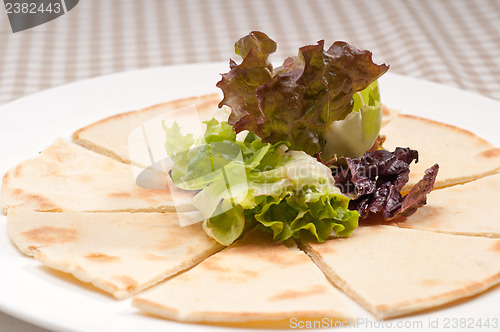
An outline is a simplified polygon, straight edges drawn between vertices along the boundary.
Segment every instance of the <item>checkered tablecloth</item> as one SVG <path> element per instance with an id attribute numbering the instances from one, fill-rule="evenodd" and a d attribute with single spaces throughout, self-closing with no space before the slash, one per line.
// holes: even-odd
<path id="1" fill-rule="evenodd" d="M 81 0 L 77 6 L 66 14 L 48 23 L 22 32 L 12 33 L 4 8 L 0 4 L 0 104 L 13 100 L 44 89 L 83 79 L 121 71 L 148 67 L 200 62 L 228 61 L 234 54 L 234 41 L 253 30 L 261 30 L 279 43 L 275 59 L 297 54 L 298 47 L 324 39 L 327 45 L 336 40 L 345 40 L 359 48 L 373 50 L 375 61 L 391 64 L 391 72 L 424 79 L 463 89 L 500 100 L 500 0 Z M 0 331 L 42 331 L 4 314 L 0 313 Z"/>
<path id="2" fill-rule="evenodd" d="M 346 40 L 359 48 L 373 50 L 376 61 L 390 63 L 392 72 L 429 80 L 464 89 L 500 100 L 500 1 L 496 0 L 175 0 L 82 0 L 75 8 L 54 21 L 16 34 L 12 33 L 5 13 L 0 11 L 0 103 L 4 103 L 37 91 L 86 78 L 127 70 L 147 67 L 199 62 L 225 61 L 234 56 L 233 44 L 240 37 L 253 30 L 262 30 L 278 42 L 277 58 L 296 54 L 298 47 L 324 39 L 327 45 L 336 40 Z"/>

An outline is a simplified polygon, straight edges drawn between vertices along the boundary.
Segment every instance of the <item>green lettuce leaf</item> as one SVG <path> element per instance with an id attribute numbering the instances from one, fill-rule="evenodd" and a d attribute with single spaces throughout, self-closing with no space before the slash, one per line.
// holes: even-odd
<path id="1" fill-rule="evenodd" d="M 206 233 L 222 244 L 229 245 L 238 238 L 249 225 L 260 224 L 267 228 L 277 240 L 283 241 L 291 237 L 299 238 L 302 231 L 310 233 L 319 241 L 325 241 L 330 235 L 349 236 L 357 226 L 358 212 L 348 210 L 349 199 L 334 186 L 334 180 L 330 169 L 305 152 L 289 150 L 288 142 L 265 143 L 253 133 L 249 133 L 243 141 L 238 141 L 232 127 L 226 123 L 213 119 L 206 122 L 207 128 L 203 136 L 195 140 L 188 138 L 192 145 L 185 151 L 181 151 L 177 148 L 171 148 L 175 141 L 185 138 L 176 124 L 170 128 L 164 126 L 167 138 L 166 149 L 174 163 L 171 175 L 173 181 L 179 188 L 199 191 L 194 198 L 194 204 L 206 219 L 202 225 Z"/>
<path id="2" fill-rule="evenodd" d="M 284 64 L 271 73 L 268 56 L 275 51 L 275 43 L 263 33 L 254 32 L 238 41 L 235 45 L 244 45 L 244 52 L 238 51 L 244 60 L 238 65 L 231 60 L 229 72 L 223 75 L 217 86 L 223 90 L 224 98 L 218 106 L 228 105 L 232 110 L 229 120 L 236 132 L 247 130 L 253 131 L 265 142 L 275 143 L 281 141 L 289 141 L 292 149 L 303 151 L 311 155 L 315 155 L 323 151 L 327 143 L 326 131 L 333 122 L 343 120 L 353 112 L 355 102 L 354 95 L 364 90 L 388 70 L 388 66 L 373 64 L 371 52 L 359 50 L 344 42 L 335 42 L 328 50 L 324 52 L 324 41 L 319 41 L 317 45 L 311 45 L 300 48 L 298 57 L 285 59 Z M 366 123 L 372 112 L 361 107 Z M 262 45 L 274 45 L 273 47 L 262 47 Z"/>
<path id="3" fill-rule="evenodd" d="M 353 112 L 348 115 L 344 120 L 332 122 L 325 132 L 326 144 L 321 156 L 327 161 L 335 155 L 351 157 L 352 158 L 360 157 L 372 147 L 378 136 L 381 127 L 382 111 L 377 81 L 376 81 L 360 92 L 353 94 Z"/>
<path id="4" fill-rule="evenodd" d="M 216 240 L 223 245 L 229 246 L 232 243 L 243 233 L 245 222 L 244 209 L 239 205 L 235 205 L 234 207 L 210 218 L 205 220 L 203 223 L 203 228 L 208 235 Z"/>

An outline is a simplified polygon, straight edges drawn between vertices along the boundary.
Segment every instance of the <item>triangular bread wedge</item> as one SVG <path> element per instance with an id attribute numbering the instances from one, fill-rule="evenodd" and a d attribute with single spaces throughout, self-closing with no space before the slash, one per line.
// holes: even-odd
<path id="1" fill-rule="evenodd" d="M 500 169 L 500 150 L 485 140 L 466 130 L 450 125 L 410 115 L 404 115 L 400 114 L 394 118 L 385 126 L 381 130 L 381 135 L 386 135 L 386 140 L 383 145 L 386 150 L 393 151 L 397 147 L 409 147 L 419 152 L 419 162 L 410 166 L 410 178 L 402 191 L 407 191 L 417 182 L 421 179 L 426 169 L 437 163 L 439 164 L 439 173 L 434 188 L 439 188 L 473 180 L 495 173 Z"/>
<path id="2" fill-rule="evenodd" d="M 455 300 L 477 294 L 495 285 L 500 283 L 500 239 L 495 239 L 454 235 L 406 229 L 381 225 L 359 227 L 351 237 L 334 239 L 319 244 L 315 243 L 303 244 L 303 247 L 323 271 L 334 283 L 380 319 L 399 316 L 442 305 Z"/>
<path id="3" fill-rule="evenodd" d="M 288 247 L 271 239 L 269 235 L 253 230 L 240 240 L 217 254 L 210 257 L 192 269 L 141 294 L 133 299 L 133 305 L 145 312 L 171 319 L 186 322 L 232 323 L 241 322 L 285 320 L 288 326 L 291 318 L 320 317 L 342 320 L 350 317 L 350 308 L 342 293 L 332 286 L 307 255 L 294 246 Z"/>
<path id="4" fill-rule="evenodd" d="M 137 185 L 131 166 L 119 162 L 64 140 L 59 139 L 37 157 L 26 161 L 8 171 L 3 177 L 1 202 L 2 212 L 6 213 L 9 206 L 18 206 L 39 211 L 91 211 L 96 212 L 109 211 L 160 212 L 180 210 L 194 210 L 192 203 L 193 192 L 182 191 L 174 186 L 165 186 L 166 179 L 158 173 L 152 181 L 163 182 L 153 187 L 162 189 L 149 189 L 142 185 Z"/>
<path id="5" fill-rule="evenodd" d="M 131 163 L 141 166 L 149 166 L 137 161 L 132 163 L 129 153 L 129 136 L 132 131 L 151 119 L 184 107 L 195 105 L 200 121 L 205 121 L 211 119 L 218 109 L 218 104 L 222 98 L 217 94 L 211 94 L 193 97 L 175 100 L 160 104 L 136 111 L 118 114 L 91 124 L 76 131 L 72 136 L 74 142 L 96 152 L 113 158 L 121 162 L 129 164 Z"/>
<path id="6" fill-rule="evenodd" d="M 223 247 L 207 236 L 200 223 L 181 228 L 175 213 L 84 213 L 72 212 L 64 213 L 36 212 L 18 208 L 10 208 L 8 215 L 8 231 L 11 239 L 23 254 L 32 256 L 43 264 L 51 268 L 71 274 L 81 281 L 88 282 L 120 299 L 130 296 L 164 279 L 196 264 Z"/>
<path id="7" fill-rule="evenodd" d="M 428 204 L 420 208 L 415 214 L 401 222 L 395 223 L 399 227 L 438 232 L 467 235 L 491 237 L 500 237 L 500 205 L 498 199 L 498 195 L 500 192 L 500 174 L 495 174 L 461 185 L 457 185 L 447 188 L 433 190 L 428 196 Z"/>

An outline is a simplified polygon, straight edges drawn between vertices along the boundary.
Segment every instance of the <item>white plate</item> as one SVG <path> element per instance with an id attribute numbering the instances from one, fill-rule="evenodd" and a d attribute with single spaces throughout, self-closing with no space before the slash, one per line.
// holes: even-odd
<path id="1" fill-rule="evenodd" d="M 215 63 L 156 68 L 121 73 L 74 83 L 35 94 L 15 101 L 0 108 L 0 175 L 22 160 L 36 156 L 38 152 L 49 146 L 56 137 L 69 137 L 73 131 L 92 122 L 113 114 L 140 108 L 172 99 L 218 91 L 214 84 L 220 79 L 219 73 L 227 71 L 227 63 Z M 19 318 L 50 329 L 97 331 L 170 331 L 175 330 L 192 331 L 196 330 L 215 331 L 222 328 L 189 324 L 183 324 L 145 316 L 130 306 L 130 300 L 118 301 L 92 288 L 44 268 L 34 260 L 19 253 L 8 238 L 6 231 L 6 216 L 0 216 L 0 310 Z M 457 125 L 470 130 L 500 147 L 498 125 L 500 118 L 500 103 L 481 96 L 437 84 L 387 73 L 380 81 L 383 101 L 389 106 L 401 109 L 404 113 L 415 114 Z M 429 324 L 437 319 L 442 329 L 447 321 L 454 318 L 466 318 L 468 323 L 495 317 L 500 320 L 500 286 L 479 296 L 433 311 L 385 322 L 385 327 L 404 327 L 397 324 L 422 324 L 422 328 L 430 328 Z M 364 324 L 359 328 L 371 326 Z"/>

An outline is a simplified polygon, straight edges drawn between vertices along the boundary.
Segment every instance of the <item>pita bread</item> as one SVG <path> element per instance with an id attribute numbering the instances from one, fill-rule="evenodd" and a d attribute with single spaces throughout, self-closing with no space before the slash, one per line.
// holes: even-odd
<path id="1" fill-rule="evenodd" d="M 38 211 L 89 211 L 98 212 L 109 211 L 160 212 L 180 210 L 190 211 L 195 209 L 192 203 L 193 193 L 177 189 L 172 185 L 167 189 L 164 177 L 157 173 L 155 178 L 151 177 L 153 182 L 162 182 L 158 189 L 150 189 L 137 185 L 133 174 L 132 167 L 58 138 L 54 144 L 42 152 L 38 157 L 26 161 L 8 171 L 3 178 L 1 204 L 3 214 L 12 206 L 18 206 Z"/>
<path id="2" fill-rule="evenodd" d="M 477 294 L 495 285 L 500 283 L 500 239 L 462 236 L 413 230 L 380 225 L 359 227 L 351 237 L 334 239 L 321 244 L 315 243 L 304 244 L 304 248 L 323 271 L 333 282 L 380 319 L 399 316 L 444 304 L 462 298 Z"/>
<path id="3" fill-rule="evenodd" d="M 10 237 L 20 251 L 36 259 L 48 267 L 71 274 L 83 282 L 88 282 L 120 299 L 136 293 L 164 279 L 196 264 L 223 247 L 207 236 L 199 223 L 186 227 L 180 227 L 175 213 L 82 213 L 76 212 L 58 213 L 38 212 L 17 208 L 10 208 L 8 215 L 8 231 Z"/>
<path id="4" fill-rule="evenodd" d="M 381 134 L 385 135 L 387 139 L 383 145 L 387 150 L 392 151 L 397 147 L 409 147 L 419 152 L 419 162 L 410 166 L 410 180 L 402 190 L 406 192 L 423 177 L 424 171 L 435 163 L 440 164 L 439 173 L 434 188 L 440 188 L 477 179 L 497 172 L 500 168 L 500 150 L 490 143 L 466 130 L 442 123 L 414 116 L 400 114 L 381 129 Z"/>
<path id="5" fill-rule="evenodd" d="M 382 121 L 381 125 L 382 127 L 389 123 L 389 122 L 397 116 L 400 112 L 399 110 L 391 108 L 383 104 L 382 107 Z"/>
<path id="6" fill-rule="evenodd" d="M 267 235 L 253 230 L 241 240 L 217 254 L 207 259 L 192 269 L 148 291 L 133 299 L 133 304 L 143 311 L 170 319 L 187 322 L 242 322 L 278 320 L 286 320 L 292 318 L 315 317 L 333 317 L 342 320 L 348 318 L 350 307 L 344 300 L 344 295 L 331 285 L 322 273 L 307 256 L 295 246 L 289 247 L 274 241 Z"/>
<path id="7" fill-rule="evenodd" d="M 139 166 L 150 166 L 139 160 L 131 160 L 129 153 L 129 136 L 134 130 L 149 120 L 167 114 L 171 114 L 175 117 L 180 115 L 171 113 L 178 109 L 192 105 L 196 106 L 196 113 L 200 121 L 205 121 L 211 119 L 214 115 L 218 108 L 218 104 L 221 99 L 218 94 L 212 94 L 193 97 L 175 100 L 150 107 L 141 110 L 118 114 L 104 119 L 89 125 L 76 131 L 72 136 L 74 142 L 96 152 L 110 157 L 123 163 L 132 164 Z M 164 143 L 163 136 L 160 141 L 162 148 Z"/>
<path id="8" fill-rule="evenodd" d="M 500 237 L 500 206 L 498 203 L 498 195 L 500 192 L 500 174 L 489 176 L 467 183 L 433 191 L 428 195 L 428 204 L 420 208 L 415 214 L 401 222 L 396 223 L 398 227 L 455 234 L 470 235 L 492 237 Z"/>

